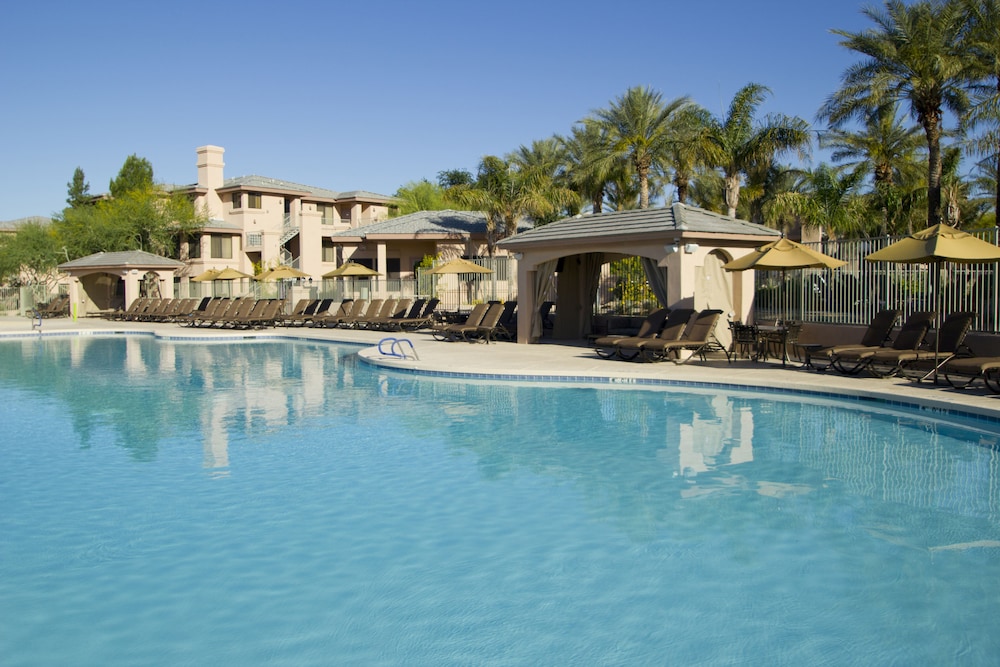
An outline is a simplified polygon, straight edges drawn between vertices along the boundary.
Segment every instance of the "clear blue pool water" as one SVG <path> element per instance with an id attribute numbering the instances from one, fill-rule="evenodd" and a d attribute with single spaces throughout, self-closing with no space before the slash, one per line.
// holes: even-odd
<path id="1" fill-rule="evenodd" d="M 734 393 L 427 379 L 374 369 L 358 362 L 350 347 L 286 342 L 226 344 L 159 342 L 142 337 L 0 341 L 0 661 L 4 665 L 693 665 L 996 664 L 1000 641 L 1000 455 L 991 428 L 957 425 L 899 411 L 868 411 L 812 398 Z"/>

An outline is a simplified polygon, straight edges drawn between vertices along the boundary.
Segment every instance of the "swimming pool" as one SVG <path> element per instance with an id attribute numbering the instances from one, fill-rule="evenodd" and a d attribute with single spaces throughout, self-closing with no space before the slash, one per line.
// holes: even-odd
<path id="1" fill-rule="evenodd" d="M 812 397 L 693 391 L 427 379 L 359 364 L 351 347 L 283 341 L 222 344 L 85 336 L 0 342 L 0 405 L 4 435 L 0 451 L 0 654 L 5 665 L 652 664 L 993 664 L 1000 642 L 993 625 L 1000 612 L 1000 458 L 994 428 L 955 424 L 896 410 L 863 410 Z"/>

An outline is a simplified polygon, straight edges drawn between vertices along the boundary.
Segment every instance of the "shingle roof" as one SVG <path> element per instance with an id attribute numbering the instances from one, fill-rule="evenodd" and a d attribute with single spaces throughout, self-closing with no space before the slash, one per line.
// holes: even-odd
<path id="1" fill-rule="evenodd" d="M 555 241 L 606 237 L 663 235 L 674 232 L 717 233 L 772 237 L 779 237 L 781 232 L 760 225 L 722 215 L 695 207 L 675 203 L 668 207 L 623 211 L 579 216 L 563 219 L 516 235 L 500 241 L 499 245 L 510 248 L 523 244 L 534 244 Z"/>
<path id="2" fill-rule="evenodd" d="M 486 231 L 486 218 L 484 213 L 469 211 L 442 210 L 440 211 L 422 211 L 334 233 L 330 237 L 366 237 L 376 235 L 455 234 L 474 235 L 484 235 Z"/>
<path id="3" fill-rule="evenodd" d="M 248 175 L 234 178 L 225 179 L 222 189 L 227 189 L 240 187 L 255 188 L 262 190 L 275 190 L 299 192 L 322 198 L 335 199 L 341 196 L 335 191 L 324 188 L 315 187 L 278 179 L 256 175 Z"/>
<path id="4" fill-rule="evenodd" d="M 171 269 L 186 266 L 183 262 L 142 251 L 121 251 L 117 252 L 100 252 L 57 265 L 60 270 L 87 268 L 100 268 L 109 267 L 122 268 Z"/>

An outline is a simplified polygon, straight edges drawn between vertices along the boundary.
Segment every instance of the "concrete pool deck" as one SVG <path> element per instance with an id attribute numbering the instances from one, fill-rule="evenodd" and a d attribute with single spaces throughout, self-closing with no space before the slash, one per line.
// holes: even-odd
<path id="1" fill-rule="evenodd" d="M 435 341 L 428 332 L 385 333 L 377 331 L 278 327 L 264 330 L 240 330 L 185 327 L 170 323 L 111 322 L 96 318 L 59 318 L 42 320 L 42 335 L 145 333 L 172 338 L 237 339 L 278 337 L 341 342 L 366 346 L 360 352 L 366 361 L 381 366 L 411 371 L 486 376 L 536 376 L 564 379 L 598 379 L 625 384 L 649 380 L 670 382 L 733 385 L 741 389 L 759 388 L 830 393 L 852 398 L 872 399 L 912 405 L 930 410 L 962 413 L 1000 421 L 1000 396 L 992 394 L 979 383 L 974 389 L 955 390 L 944 384 L 916 383 L 903 379 L 842 376 L 836 373 L 818 373 L 801 369 L 794 361 L 784 368 L 777 362 L 738 361 L 730 364 L 722 357 L 704 362 L 696 361 L 681 366 L 670 363 L 639 363 L 600 359 L 584 343 L 568 344 L 546 342 L 536 345 L 521 345 L 505 342 L 489 344 L 450 343 Z M 375 346 L 387 336 L 409 339 L 412 343 L 418 358 L 404 360 L 380 355 Z M 39 335 L 32 327 L 33 320 L 23 317 L 0 317 L 0 338 Z"/>

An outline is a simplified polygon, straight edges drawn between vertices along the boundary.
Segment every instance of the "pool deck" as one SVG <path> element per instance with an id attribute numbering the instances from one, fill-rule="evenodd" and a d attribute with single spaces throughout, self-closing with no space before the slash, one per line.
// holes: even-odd
<path id="1" fill-rule="evenodd" d="M 903 379 L 843 376 L 836 373 L 819 373 L 802 369 L 793 361 L 783 368 L 779 362 L 726 361 L 724 357 L 680 365 L 669 363 L 640 363 L 601 359 L 582 342 L 567 344 L 548 342 L 536 345 L 521 345 L 505 342 L 489 344 L 452 343 L 436 341 L 426 332 L 386 333 L 377 331 L 278 327 L 264 330 L 240 330 L 184 327 L 177 324 L 132 322 L 111 322 L 96 318 L 42 320 L 42 335 L 145 333 L 170 338 L 226 339 L 269 338 L 279 337 L 342 342 L 362 345 L 361 356 L 373 364 L 410 371 L 492 377 L 534 377 L 630 384 L 649 380 L 676 383 L 721 384 L 746 389 L 759 388 L 829 393 L 852 398 L 873 399 L 906 404 L 934 411 L 954 412 L 1000 421 L 1000 396 L 992 394 L 979 383 L 974 389 L 954 390 L 945 384 L 917 383 Z M 400 359 L 378 354 L 378 342 L 387 337 L 406 338 L 412 343 L 418 359 Z M 0 338 L 39 335 L 32 327 L 33 320 L 23 317 L 0 317 Z"/>

